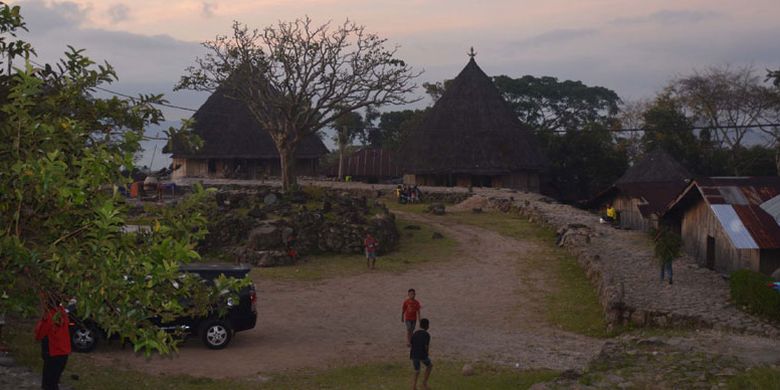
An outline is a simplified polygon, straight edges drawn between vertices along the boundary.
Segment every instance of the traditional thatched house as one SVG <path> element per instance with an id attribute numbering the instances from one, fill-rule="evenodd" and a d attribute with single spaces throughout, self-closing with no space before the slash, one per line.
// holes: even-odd
<path id="1" fill-rule="evenodd" d="M 692 178 L 691 174 L 679 163 L 664 150 L 657 148 L 647 154 L 638 162 L 632 166 L 610 187 L 588 202 L 588 206 L 592 208 L 604 209 L 607 204 L 612 204 L 619 213 L 620 226 L 627 228 L 646 231 L 658 227 L 659 217 L 665 210 L 668 204 L 676 198 L 686 187 Z"/>
<path id="2" fill-rule="evenodd" d="M 193 177 L 253 179 L 281 175 L 279 155 L 271 136 L 252 117 L 244 103 L 227 97 L 219 89 L 208 98 L 193 116 L 194 122 L 193 130 L 203 141 L 202 147 L 197 150 L 191 150 L 172 139 L 170 150 L 165 151 L 172 153 L 174 170 L 172 178 Z M 328 150 L 317 135 L 311 135 L 302 140 L 295 153 L 295 173 L 299 175 L 315 175 L 318 169 L 318 161 Z"/>
<path id="3" fill-rule="evenodd" d="M 395 152 L 386 149 L 365 147 L 344 158 L 343 171 L 342 173 L 344 177 L 349 176 L 354 180 L 372 183 L 378 183 L 389 180 L 399 178 L 403 175 L 400 168 L 396 163 Z M 338 161 L 337 161 L 327 169 L 327 175 L 333 177 L 338 176 Z"/>
<path id="4" fill-rule="evenodd" d="M 676 227 L 680 231 L 686 252 L 697 258 L 702 265 L 723 272 L 730 272 L 740 269 L 749 269 L 770 275 L 780 267 L 780 177 L 728 177 L 698 179 L 692 182 L 675 200 L 663 216 L 664 221 Z"/>
<path id="5" fill-rule="evenodd" d="M 425 115 L 420 124 L 409 136 L 402 149 L 405 184 L 444 186 L 474 186 L 512 188 L 539 192 L 540 174 L 547 163 L 533 134 L 519 122 L 515 113 L 504 100 L 490 79 L 479 67 L 472 56 L 467 65 L 447 87 L 446 91 L 436 103 Z"/>

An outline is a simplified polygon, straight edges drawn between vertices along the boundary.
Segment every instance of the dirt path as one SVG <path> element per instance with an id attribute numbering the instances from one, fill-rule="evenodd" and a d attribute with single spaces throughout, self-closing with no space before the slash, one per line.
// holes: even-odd
<path id="1" fill-rule="evenodd" d="M 583 367 L 600 349 L 602 341 L 548 328 L 540 316 L 538 308 L 546 285 L 544 275 L 526 263 L 536 244 L 511 239 L 477 227 L 461 225 L 437 217 L 402 214 L 406 219 L 430 224 L 459 242 L 458 259 L 419 266 L 401 275 L 378 272 L 317 282 L 288 282 L 257 280 L 259 303 L 259 322 L 255 329 L 237 334 L 233 342 L 225 351 L 210 351 L 194 340 L 185 344 L 176 358 L 142 358 L 113 346 L 104 346 L 91 356 L 96 360 L 157 373 L 176 373 L 212 377 L 237 377 L 257 375 L 284 370 L 312 368 L 316 369 L 378 361 L 402 361 L 408 357 L 403 326 L 400 320 L 400 306 L 408 288 L 416 288 L 424 316 L 431 320 L 432 352 L 433 359 L 480 360 L 531 368 L 565 369 Z"/>

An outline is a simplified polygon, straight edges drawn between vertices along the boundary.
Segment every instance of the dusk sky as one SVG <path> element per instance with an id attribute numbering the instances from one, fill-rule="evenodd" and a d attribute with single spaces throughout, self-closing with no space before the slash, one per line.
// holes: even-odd
<path id="1" fill-rule="evenodd" d="M 516 1 L 494 0 L 470 1 L 400 0 L 396 1 L 348 0 L 134 0 L 90 0 L 56 1 L 29 0 L 9 2 L 20 5 L 31 32 L 22 36 L 37 47 L 40 62 L 58 59 L 68 45 L 86 49 L 92 59 L 109 61 L 117 70 L 121 80 L 109 88 L 126 93 L 164 93 L 173 104 L 196 108 L 206 99 L 206 94 L 170 91 L 173 85 L 197 56 L 205 53 L 199 43 L 229 32 L 233 19 L 260 28 L 282 20 L 290 20 L 308 15 L 316 22 L 341 22 L 348 18 L 366 26 L 368 30 L 388 39 L 388 44 L 400 46 L 397 56 L 424 73 L 417 84 L 454 77 L 467 62 L 466 52 L 472 45 L 478 54 L 476 60 L 488 75 L 547 75 L 612 88 L 626 101 L 652 97 L 669 80 L 713 65 L 754 66 L 763 76 L 765 68 L 780 68 L 780 0 L 743 0 L 739 1 L 707 0 L 580 0 Z M 165 110 L 166 116 L 172 122 L 192 114 L 185 111 Z"/>

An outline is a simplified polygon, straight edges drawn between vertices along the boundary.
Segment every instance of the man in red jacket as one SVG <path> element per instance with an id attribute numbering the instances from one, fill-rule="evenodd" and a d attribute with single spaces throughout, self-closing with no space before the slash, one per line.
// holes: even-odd
<path id="1" fill-rule="evenodd" d="M 35 339 L 41 341 L 41 350 L 44 363 L 42 377 L 42 388 L 47 390 L 52 389 L 56 390 L 59 389 L 59 382 L 61 375 L 65 368 L 71 348 L 69 329 L 69 320 L 67 312 L 62 306 L 52 302 L 53 297 L 46 297 L 44 305 L 45 309 L 42 317 L 36 325 L 35 330 Z"/>

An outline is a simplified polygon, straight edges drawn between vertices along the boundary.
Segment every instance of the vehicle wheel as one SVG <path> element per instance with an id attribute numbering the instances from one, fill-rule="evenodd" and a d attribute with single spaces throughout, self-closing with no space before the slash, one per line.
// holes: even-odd
<path id="1" fill-rule="evenodd" d="M 99 336 L 96 329 L 88 326 L 78 327 L 72 329 L 71 334 L 71 346 L 74 351 L 85 353 L 93 351 L 97 347 Z"/>
<path id="2" fill-rule="evenodd" d="M 223 320 L 208 320 L 201 327 L 201 339 L 206 346 L 211 349 L 224 349 L 229 343 L 231 341 L 233 332 L 229 324 Z"/>

